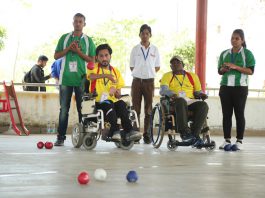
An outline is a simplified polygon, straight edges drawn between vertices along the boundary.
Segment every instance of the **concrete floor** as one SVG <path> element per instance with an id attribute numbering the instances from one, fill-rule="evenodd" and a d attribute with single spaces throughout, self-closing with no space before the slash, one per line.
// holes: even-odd
<path id="1" fill-rule="evenodd" d="M 73 148 L 69 135 L 64 147 L 55 147 L 51 150 L 42 149 L 42 151 L 35 146 L 38 141 L 55 141 L 55 135 L 33 135 L 20 137 L 15 135 L 0 135 L 0 198 L 60 197 L 64 198 L 91 197 L 139 197 L 164 197 L 230 197 L 234 198 L 241 197 L 264 197 L 265 191 L 264 183 L 265 179 L 265 137 L 246 137 L 244 143 L 244 150 L 237 152 L 225 152 L 217 149 L 212 152 L 204 150 L 197 150 L 190 147 L 179 147 L 175 152 L 169 151 L 166 147 L 167 137 L 159 149 L 154 149 L 151 145 L 137 144 L 129 151 L 117 149 L 113 143 L 107 143 L 100 140 L 96 148 L 92 151 Z M 85 170 L 89 172 L 91 176 L 91 182 L 87 185 L 80 185 L 77 181 L 77 177 L 80 172 Z M 104 168 L 107 172 L 108 176 L 105 182 L 96 181 L 93 177 L 94 172 L 96 168 Z M 128 183 L 126 180 L 126 175 L 129 170 L 134 170 L 138 173 L 139 179 L 137 183 Z M 216 136 L 212 138 L 217 142 L 217 147 L 223 142 L 222 137 Z"/>

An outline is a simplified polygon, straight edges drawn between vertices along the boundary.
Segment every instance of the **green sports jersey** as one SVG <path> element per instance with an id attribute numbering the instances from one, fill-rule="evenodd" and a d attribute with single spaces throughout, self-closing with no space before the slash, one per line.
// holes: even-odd
<path id="1" fill-rule="evenodd" d="M 59 80 L 59 84 L 67 86 L 80 86 L 82 81 L 82 77 L 86 74 L 86 61 L 80 57 L 75 53 L 71 51 L 70 51 L 63 57 L 62 61 Z M 55 51 L 58 52 L 62 51 L 67 47 L 74 41 L 78 41 L 79 47 L 80 47 L 82 52 L 87 55 L 90 56 L 95 56 L 95 46 L 91 38 L 84 34 L 82 34 L 79 38 L 78 36 L 74 36 L 72 32 L 62 35 L 61 38 L 60 38 Z M 73 72 L 73 64 L 75 68 Z"/>
<path id="2" fill-rule="evenodd" d="M 219 70 L 222 67 L 224 63 L 233 63 L 238 66 L 243 67 L 255 67 L 255 59 L 251 51 L 247 49 L 242 47 L 240 51 L 237 53 L 232 53 L 232 49 L 229 49 L 222 52 L 219 58 L 218 67 Z M 222 77 L 220 85 L 233 86 L 248 86 L 248 75 L 240 72 L 236 70 L 230 70 L 222 75 Z"/>

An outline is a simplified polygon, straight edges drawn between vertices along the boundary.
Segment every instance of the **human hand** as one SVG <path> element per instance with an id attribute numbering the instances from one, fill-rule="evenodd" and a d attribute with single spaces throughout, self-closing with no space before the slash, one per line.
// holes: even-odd
<path id="1" fill-rule="evenodd" d="M 117 90 L 115 87 L 110 87 L 110 91 L 109 92 L 110 96 L 113 96 Z"/>
<path id="2" fill-rule="evenodd" d="M 121 98 L 121 90 L 120 89 L 116 89 L 115 94 L 114 92 L 114 96 L 118 99 Z"/>
<path id="3" fill-rule="evenodd" d="M 208 98 L 208 95 L 204 94 L 206 93 L 201 92 L 197 93 L 199 92 L 195 92 L 194 95 L 195 99 L 200 99 L 204 100 Z"/>
<path id="4" fill-rule="evenodd" d="M 229 70 L 232 69 L 236 70 L 238 66 L 232 63 L 224 63 L 224 66 L 222 66 Z"/>
<path id="5" fill-rule="evenodd" d="M 71 46 L 69 46 L 71 51 L 78 53 L 79 50 L 80 52 L 79 43 L 78 41 L 74 41 L 69 45 Z"/>
<path id="6" fill-rule="evenodd" d="M 112 83 L 116 83 L 117 82 L 115 78 L 114 79 L 114 75 L 110 74 L 106 74 L 106 76 Z"/>
<path id="7" fill-rule="evenodd" d="M 171 101 L 173 101 L 177 99 L 178 98 L 177 94 L 173 94 L 170 98 Z"/>

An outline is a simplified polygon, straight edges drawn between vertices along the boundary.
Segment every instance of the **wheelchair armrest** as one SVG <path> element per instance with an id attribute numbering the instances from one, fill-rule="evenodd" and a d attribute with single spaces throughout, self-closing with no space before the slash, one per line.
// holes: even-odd
<path id="1" fill-rule="evenodd" d="M 128 97 L 130 95 L 128 94 L 124 94 L 120 96 L 120 100 L 122 97 Z"/>
<path id="2" fill-rule="evenodd" d="M 97 92 L 96 94 L 94 93 L 85 93 L 82 98 L 84 100 L 82 101 L 94 100 L 97 96 Z"/>

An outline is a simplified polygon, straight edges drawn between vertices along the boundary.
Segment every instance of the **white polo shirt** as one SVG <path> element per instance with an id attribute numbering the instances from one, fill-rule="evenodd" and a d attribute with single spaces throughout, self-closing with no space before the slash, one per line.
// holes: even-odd
<path id="1" fill-rule="evenodd" d="M 155 78 L 156 73 L 155 68 L 156 67 L 160 67 L 160 57 L 159 52 L 156 46 L 150 44 L 148 48 L 146 48 L 142 45 L 138 43 L 132 50 L 130 57 L 130 67 L 134 68 L 133 69 L 132 72 L 132 76 L 137 78 L 146 79 Z"/>

